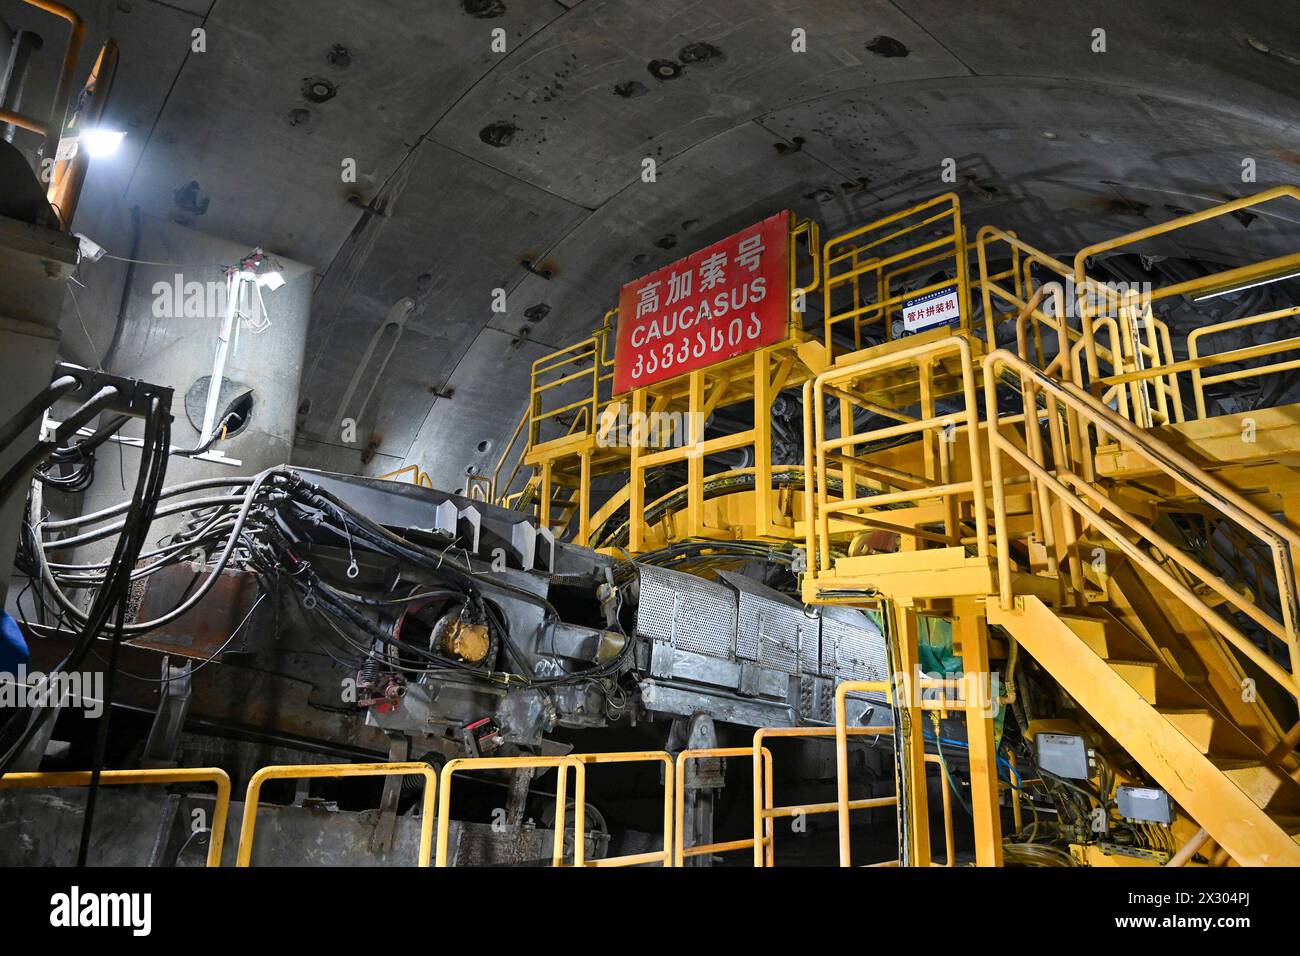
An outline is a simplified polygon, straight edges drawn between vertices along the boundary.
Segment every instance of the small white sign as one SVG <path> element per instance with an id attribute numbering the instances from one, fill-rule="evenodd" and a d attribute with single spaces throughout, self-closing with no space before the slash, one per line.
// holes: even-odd
<path id="1" fill-rule="evenodd" d="M 56 161 L 60 162 L 69 161 L 75 157 L 79 149 L 79 140 L 76 136 L 69 138 L 63 138 L 59 141 L 56 152 Z"/>
<path id="2" fill-rule="evenodd" d="M 960 318 L 957 287 L 953 286 L 944 289 L 940 289 L 912 299 L 905 300 L 903 304 L 903 323 L 905 331 L 914 332 L 940 325 L 947 325 Z"/>

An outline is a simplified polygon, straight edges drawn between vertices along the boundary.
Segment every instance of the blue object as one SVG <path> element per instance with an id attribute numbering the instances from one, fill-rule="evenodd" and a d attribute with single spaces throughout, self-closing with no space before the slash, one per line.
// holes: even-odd
<path id="1" fill-rule="evenodd" d="M 0 673 L 16 674 L 19 666 L 24 665 L 29 661 L 29 649 L 17 623 L 9 613 L 0 611 L 0 669 Z"/>

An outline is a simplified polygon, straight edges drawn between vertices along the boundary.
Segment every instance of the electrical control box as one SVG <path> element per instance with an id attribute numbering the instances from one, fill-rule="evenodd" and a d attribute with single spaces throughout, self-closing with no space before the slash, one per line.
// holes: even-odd
<path id="1" fill-rule="evenodd" d="M 1063 778 L 1085 780 L 1091 776 L 1089 765 L 1087 741 L 1082 736 L 1040 733 L 1035 736 L 1038 766 L 1043 770 Z"/>
<path id="2" fill-rule="evenodd" d="M 1129 786 L 1119 786 L 1117 790 L 1117 807 L 1120 815 L 1128 819 L 1165 824 L 1171 824 L 1174 819 L 1173 805 L 1168 793 L 1160 789 Z"/>

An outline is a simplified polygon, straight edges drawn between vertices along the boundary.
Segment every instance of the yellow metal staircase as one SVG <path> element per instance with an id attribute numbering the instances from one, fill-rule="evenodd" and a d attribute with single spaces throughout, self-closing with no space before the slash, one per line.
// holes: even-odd
<path id="1" fill-rule="evenodd" d="M 1145 645 L 1099 618 L 1058 613 L 1035 596 L 1022 596 L 1009 611 L 991 603 L 987 610 L 989 623 L 1003 626 L 1104 730 L 1242 865 L 1300 865 L 1300 848 L 1292 836 L 1300 822 L 1300 785 L 1269 760 L 1268 756 L 1213 708 L 1201 693 Z"/>

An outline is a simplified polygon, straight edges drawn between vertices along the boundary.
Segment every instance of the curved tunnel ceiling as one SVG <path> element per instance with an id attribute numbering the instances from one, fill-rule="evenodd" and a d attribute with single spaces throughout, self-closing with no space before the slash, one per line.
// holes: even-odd
<path id="1" fill-rule="evenodd" d="M 101 0 L 87 15 L 92 36 L 117 35 L 124 62 L 111 111 L 133 132 L 130 168 L 92 174 L 83 215 L 120 249 L 129 241 L 122 210 L 132 207 L 313 264 L 318 276 L 305 370 L 297 463 L 377 474 L 418 461 L 441 488 L 460 488 L 467 467 L 493 462 L 524 406 L 531 360 L 590 331 L 615 302 L 621 284 L 782 208 L 821 220 L 825 235 L 955 187 L 969 228 L 992 222 L 1051 252 L 1067 256 L 1087 243 L 1300 177 L 1300 19 L 1292 2 L 1153 2 L 788 0 L 258 0 Z M 1171 253 L 1231 262 L 1294 247 L 1300 211 L 1282 209 L 1255 218 L 1220 221 Z M 336 418 L 350 383 L 362 448 L 341 442 Z M 207 52 L 188 52 L 195 27 L 206 29 Z M 939 178 L 945 158 L 956 160 L 956 186 Z M 507 312 L 491 311 L 495 288 L 507 290 Z M 355 159 L 357 183 L 342 182 L 340 166 Z M 1242 162 L 1255 163 L 1256 183 L 1242 183 Z M 490 49 L 497 29 L 505 30 L 506 53 Z M 807 52 L 791 51 L 795 30 L 806 35 Z M 655 182 L 641 178 L 646 158 L 656 160 Z M 1093 52 L 1097 29 L 1105 30 L 1106 52 Z"/>

